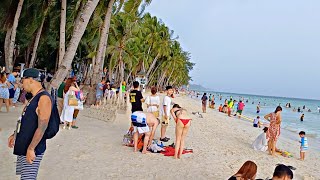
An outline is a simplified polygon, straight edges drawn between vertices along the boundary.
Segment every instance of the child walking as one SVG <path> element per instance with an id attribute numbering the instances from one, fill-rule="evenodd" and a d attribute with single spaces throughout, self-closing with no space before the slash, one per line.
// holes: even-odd
<path id="1" fill-rule="evenodd" d="M 299 142 L 301 143 L 300 150 L 300 160 L 304 160 L 305 158 L 305 153 L 308 149 L 308 144 L 306 136 L 305 138 L 305 133 L 306 132 L 303 131 L 299 132 L 299 134 L 300 138 L 301 136 L 301 140 Z"/>

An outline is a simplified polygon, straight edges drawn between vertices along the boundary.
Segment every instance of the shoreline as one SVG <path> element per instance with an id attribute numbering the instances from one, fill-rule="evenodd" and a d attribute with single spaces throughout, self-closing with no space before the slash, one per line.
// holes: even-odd
<path id="1" fill-rule="evenodd" d="M 286 138 L 295 141 L 293 140 L 299 141 L 299 137 L 298 134 L 301 130 L 299 128 L 295 129 L 291 128 L 288 124 L 282 124 L 281 128 L 281 132 L 284 137 Z M 316 133 L 317 132 L 312 133 L 308 133 L 309 132 L 305 130 L 303 130 L 307 132 L 307 135 L 309 141 L 309 145 L 312 145 L 308 148 L 310 149 L 310 148 L 316 151 L 320 152 L 320 134 Z M 201 99 L 202 93 L 198 98 L 196 97 L 190 97 L 190 96 L 186 94 L 187 97 L 191 99 L 200 104 L 201 103 Z M 245 107 L 243 115 L 248 118 L 253 119 L 254 119 L 254 116 L 252 114 L 252 113 L 247 114 L 246 112 L 246 108 Z M 262 118 L 262 121 L 267 122 L 263 118 L 264 115 L 267 115 L 265 114 L 255 114 L 258 115 Z M 221 113 L 217 111 L 218 103 L 216 103 L 216 107 L 214 111 L 214 112 L 219 113 Z M 243 118 L 240 119 L 245 122 L 249 122 L 249 121 Z M 207 106 L 207 111 L 209 110 L 213 110 L 208 107 Z M 201 110 L 201 106 L 199 109 L 199 113 Z M 268 106 L 269 108 L 273 106 Z M 256 95 L 252 95 L 250 96 L 254 96 Z M 232 94 L 237 94 L 235 93 L 234 93 Z M 218 100 L 217 100 L 215 101 L 220 101 Z M 265 107 L 263 106 L 262 106 L 260 107 Z"/>

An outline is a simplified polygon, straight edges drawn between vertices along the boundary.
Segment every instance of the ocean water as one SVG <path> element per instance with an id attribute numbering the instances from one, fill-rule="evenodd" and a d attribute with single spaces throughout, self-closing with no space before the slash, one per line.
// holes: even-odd
<path id="1" fill-rule="evenodd" d="M 208 98 L 210 94 L 215 96 L 216 109 L 220 104 L 224 105 L 225 98 L 229 100 L 231 96 L 235 100 L 239 101 L 240 99 L 244 99 L 245 107 L 242 115 L 249 117 L 253 119 L 260 115 L 260 120 L 264 120 L 263 116 L 274 111 L 279 104 L 283 108 L 282 115 L 282 121 L 281 128 L 289 132 L 284 132 L 284 134 L 288 135 L 290 139 L 294 139 L 295 140 L 299 138 L 298 133 L 301 131 L 305 131 L 309 139 L 312 138 L 311 142 L 315 145 L 314 148 L 320 151 L 320 114 L 318 108 L 320 105 L 320 100 L 300 99 L 292 98 L 276 97 L 253 95 L 240 94 L 217 92 L 213 92 L 207 91 Z M 260 112 L 261 113 L 257 114 L 256 110 L 259 102 L 260 102 Z M 294 108 L 298 109 L 299 106 L 301 110 L 301 113 L 293 112 Z M 305 114 L 303 122 L 299 121 L 302 114 Z M 291 108 L 286 108 L 287 103 L 291 103 Z M 200 92 L 199 99 L 202 97 L 203 93 L 204 92 Z M 307 112 L 309 108 L 312 112 Z M 220 101 L 220 96 L 223 98 Z M 306 108 L 302 109 L 304 105 Z"/>

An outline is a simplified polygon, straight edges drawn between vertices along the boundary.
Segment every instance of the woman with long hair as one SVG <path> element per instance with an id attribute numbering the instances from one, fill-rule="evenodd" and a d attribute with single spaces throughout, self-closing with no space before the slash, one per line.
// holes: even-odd
<path id="1" fill-rule="evenodd" d="M 267 139 L 269 139 L 268 142 L 268 148 L 269 154 L 275 156 L 276 149 L 276 145 L 278 138 L 280 135 L 280 127 L 282 119 L 281 117 L 282 107 L 280 106 L 278 106 L 275 111 L 275 112 L 268 114 L 265 116 L 263 117 L 267 120 L 270 121 L 270 124 L 267 132 L 266 133 Z"/>
<path id="2" fill-rule="evenodd" d="M 147 105 L 147 112 L 153 113 L 154 114 L 156 118 L 159 118 L 159 110 L 160 102 L 160 98 L 157 94 L 157 89 L 156 87 L 152 87 L 151 90 L 151 95 L 147 97 L 145 101 Z"/>
<path id="3" fill-rule="evenodd" d="M 254 180 L 256 176 L 257 172 L 257 166 L 254 162 L 250 161 L 246 161 L 239 170 L 236 174 L 229 178 L 229 180 Z"/>
<path id="4" fill-rule="evenodd" d="M 67 122 L 69 131 L 72 127 L 73 118 L 74 110 L 74 106 L 69 105 L 69 100 L 70 96 L 75 95 L 75 92 L 80 90 L 76 82 L 73 78 L 68 78 L 65 85 L 64 90 L 64 104 L 62 113 L 60 118 L 62 122 L 64 122 L 63 130 L 64 129 L 66 129 Z"/>
<path id="5" fill-rule="evenodd" d="M 5 103 L 6 107 L 6 111 L 9 112 L 9 105 L 10 107 L 9 98 L 9 91 L 8 86 L 9 88 L 10 84 L 7 80 L 6 75 L 5 73 L 0 73 L 0 112 L 2 107 L 3 102 Z"/>
<path id="6" fill-rule="evenodd" d="M 176 136 L 175 145 L 175 152 L 174 157 L 175 159 L 179 158 L 180 160 L 183 150 L 184 150 L 185 140 L 186 137 L 189 130 L 189 128 L 191 124 L 191 119 L 187 113 L 187 111 L 179 106 L 178 104 L 175 104 L 171 110 L 171 114 L 174 119 L 175 119 L 176 123 L 176 127 L 175 132 Z"/>

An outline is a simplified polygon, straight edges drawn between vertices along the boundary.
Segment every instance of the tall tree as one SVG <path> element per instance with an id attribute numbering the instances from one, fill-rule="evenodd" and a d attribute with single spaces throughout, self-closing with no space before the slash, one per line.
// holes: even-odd
<path id="1" fill-rule="evenodd" d="M 15 15 L 12 27 L 8 28 L 7 31 L 5 46 L 5 52 L 6 68 L 6 72 L 12 71 L 13 69 L 14 64 L 13 63 L 13 58 L 15 45 L 16 33 L 18 25 L 21 12 L 24 1 L 25 0 L 19 0 L 19 1 Z M 8 41 L 10 42 L 7 42 Z"/>
<path id="2" fill-rule="evenodd" d="M 97 55 L 96 57 L 93 71 L 92 84 L 99 84 L 97 83 L 101 80 L 101 76 L 100 73 L 102 72 L 105 56 L 105 52 L 107 47 L 108 37 L 111 19 L 112 12 L 112 8 L 115 1 L 116 0 L 109 0 L 105 16 L 100 38 Z"/>
<path id="3" fill-rule="evenodd" d="M 60 24 L 60 32 L 59 49 L 59 54 L 58 65 L 60 65 L 63 59 L 65 52 L 65 42 L 66 34 L 65 36 L 66 26 L 66 20 L 67 4 L 67 0 L 61 0 L 61 7 Z"/>
<path id="4" fill-rule="evenodd" d="M 88 24 L 89 20 L 97 5 L 99 1 L 100 0 L 88 0 L 85 5 L 83 9 L 79 12 L 77 17 L 72 35 L 72 37 L 68 45 L 67 50 L 64 56 L 63 60 L 59 66 L 58 70 L 52 80 L 51 85 L 56 89 L 59 85 L 67 75 L 68 74 L 68 70 L 71 68 L 71 64 L 74 57 L 80 41 L 85 31 Z"/>

